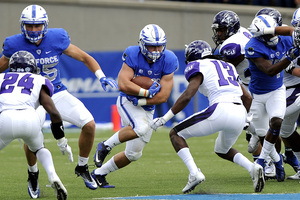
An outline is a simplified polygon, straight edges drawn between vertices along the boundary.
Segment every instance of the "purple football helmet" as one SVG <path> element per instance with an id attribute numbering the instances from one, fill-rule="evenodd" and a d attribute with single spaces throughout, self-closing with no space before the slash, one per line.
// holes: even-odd
<path id="1" fill-rule="evenodd" d="M 213 22 L 211 27 L 213 31 L 213 36 L 212 38 L 216 45 L 222 44 L 224 40 L 236 33 L 237 33 L 240 27 L 240 21 L 238 16 L 235 12 L 227 10 L 222 10 L 224 11 L 221 11 L 214 16 Z M 222 39 L 218 37 L 218 29 L 223 29 L 221 28 L 225 28 L 227 29 L 225 38 L 222 38 Z"/>
<path id="2" fill-rule="evenodd" d="M 212 49 L 210 45 L 206 42 L 202 40 L 196 40 L 190 43 L 190 44 L 186 46 L 185 53 L 185 60 L 186 64 L 192 61 L 205 58 L 206 57 L 212 55 Z"/>
<path id="3" fill-rule="evenodd" d="M 12 72 L 26 72 L 37 73 L 37 66 L 35 58 L 30 52 L 26 51 L 17 51 L 10 57 L 9 64 L 9 71 Z"/>

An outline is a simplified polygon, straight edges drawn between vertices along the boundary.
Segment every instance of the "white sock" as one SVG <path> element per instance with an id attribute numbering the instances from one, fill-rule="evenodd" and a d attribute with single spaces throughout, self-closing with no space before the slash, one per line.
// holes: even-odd
<path id="1" fill-rule="evenodd" d="M 108 140 L 104 141 L 104 144 L 109 146 L 109 147 L 113 148 L 118 145 L 122 143 L 120 142 L 119 138 L 119 131 L 117 132 L 111 136 Z"/>
<path id="2" fill-rule="evenodd" d="M 198 168 L 195 163 L 193 158 L 189 150 L 190 149 L 186 147 L 181 149 L 177 152 L 177 154 L 182 160 L 187 167 L 189 171 L 192 175 L 197 173 L 198 172 Z"/>
<path id="3" fill-rule="evenodd" d="M 274 162 L 276 162 L 280 161 L 280 157 L 275 148 L 275 145 L 274 148 L 273 147 L 270 153 L 270 156 Z"/>
<path id="4" fill-rule="evenodd" d="M 106 175 L 119 169 L 115 163 L 114 161 L 114 157 L 113 157 L 109 160 L 99 168 L 98 167 L 95 171 L 95 174 Z"/>
<path id="5" fill-rule="evenodd" d="M 250 173 L 252 169 L 253 165 L 253 164 L 250 160 L 240 153 L 237 153 L 233 158 L 233 162 L 246 169 L 248 169 L 246 170 Z"/>
<path id="6" fill-rule="evenodd" d="M 89 159 L 89 157 L 85 158 L 87 157 L 84 157 L 78 156 L 78 164 L 79 166 L 83 166 L 87 164 Z"/>
<path id="7" fill-rule="evenodd" d="M 29 172 L 37 172 L 38 170 L 37 163 L 36 163 L 32 166 L 28 165 L 28 168 Z"/>
<path id="8" fill-rule="evenodd" d="M 270 154 L 273 148 L 275 149 L 275 144 L 273 144 L 265 140 L 264 141 L 261 153 L 259 157 L 260 158 L 265 159 L 265 161 Z"/>
<path id="9" fill-rule="evenodd" d="M 47 174 L 49 179 L 55 175 L 57 176 L 55 170 L 53 162 L 52 156 L 49 150 L 45 148 L 43 148 L 39 150 L 38 151 L 36 154 L 37 158 L 40 162 L 44 168 Z"/>

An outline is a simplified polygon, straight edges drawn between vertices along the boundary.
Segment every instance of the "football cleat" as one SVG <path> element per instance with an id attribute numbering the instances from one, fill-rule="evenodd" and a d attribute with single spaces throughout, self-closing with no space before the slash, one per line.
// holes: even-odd
<path id="1" fill-rule="evenodd" d="M 97 189 L 97 185 L 93 178 L 91 177 L 88 169 L 88 165 L 87 164 L 83 166 L 81 166 L 77 165 L 75 169 L 75 173 L 77 176 L 81 176 L 83 179 L 86 186 L 87 187 L 90 189 L 94 190 Z"/>
<path id="2" fill-rule="evenodd" d="M 39 185 L 38 181 L 39 171 L 35 172 L 29 172 L 28 170 L 28 192 L 31 198 L 35 199 L 39 197 L 40 192 Z"/>
<path id="3" fill-rule="evenodd" d="M 51 186 L 54 190 L 58 200 L 66 200 L 67 198 L 67 191 L 66 189 L 59 178 L 56 176 L 57 177 L 52 177 L 49 181 L 51 185 Z"/>
<path id="4" fill-rule="evenodd" d="M 293 166 L 294 171 L 297 172 L 300 167 L 299 166 L 299 162 L 297 158 L 293 153 L 292 156 L 287 156 L 286 154 L 282 154 L 283 160 L 283 162 L 289 164 L 292 168 Z"/>
<path id="5" fill-rule="evenodd" d="M 94 160 L 95 164 L 98 168 L 102 166 L 103 162 L 108 154 L 110 153 L 111 149 L 112 148 L 106 145 L 104 145 L 104 142 L 99 142 L 101 143 L 98 143 L 96 152 L 94 156 Z"/>
<path id="6" fill-rule="evenodd" d="M 277 162 L 274 162 L 274 164 L 276 168 L 276 177 L 278 182 L 283 182 L 285 178 L 285 173 L 283 165 L 283 159 L 281 155 L 282 154 L 279 154 L 280 158 L 281 159 Z"/>
<path id="7" fill-rule="evenodd" d="M 253 166 L 251 173 L 251 177 L 253 182 L 254 191 L 257 192 L 261 192 L 263 190 L 265 182 L 264 177 L 263 168 L 260 164 L 256 163 L 254 163 Z"/>
<path id="8" fill-rule="evenodd" d="M 265 170 L 265 174 L 264 172 L 265 176 L 265 180 L 272 179 L 276 179 L 276 169 L 274 164 L 272 160 L 270 160 L 266 163 Z"/>
<path id="9" fill-rule="evenodd" d="M 195 187 L 202 182 L 205 181 L 205 177 L 203 173 L 202 173 L 200 169 L 199 168 L 197 174 L 193 175 L 189 174 L 189 179 L 186 185 L 183 189 L 182 191 L 183 193 L 187 193 L 193 190 L 194 190 Z"/>
<path id="10" fill-rule="evenodd" d="M 292 176 L 288 176 L 287 179 L 298 180 L 300 180 L 300 169 L 296 174 Z"/>
<path id="11" fill-rule="evenodd" d="M 93 172 L 91 174 L 92 177 L 100 188 L 115 188 L 115 186 L 113 185 L 109 185 L 109 183 L 107 182 L 105 177 L 106 175 L 95 174 L 95 170 L 93 170 Z"/>

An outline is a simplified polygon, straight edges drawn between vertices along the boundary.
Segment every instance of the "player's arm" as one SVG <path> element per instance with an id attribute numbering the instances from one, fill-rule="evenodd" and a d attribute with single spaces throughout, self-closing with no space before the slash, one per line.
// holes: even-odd
<path id="1" fill-rule="evenodd" d="M 139 96 L 139 93 L 141 89 L 142 88 L 131 81 L 134 76 L 134 70 L 130 67 L 129 67 L 124 61 L 121 69 L 118 75 L 118 81 L 119 89 L 120 91 L 125 93 L 129 95 Z"/>
<path id="2" fill-rule="evenodd" d="M 78 47 L 72 44 L 69 45 L 69 46 L 63 53 L 77 60 L 82 62 L 87 66 L 89 70 L 93 72 L 100 82 L 104 90 L 107 91 L 106 86 L 109 85 L 113 88 L 113 87 L 118 88 L 118 86 L 115 80 L 108 78 L 107 79 L 101 68 L 99 64 L 94 58 L 84 51 L 82 50 Z"/>
<path id="3" fill-rule="evenodd" d="M 174 115 L 175 115 L 186 107 L 191 100 L 193 96 L 197 93 L 199 87 L 202 83 L 203 81 L 203 77 L 202 73 L 197 73 L 197 74 L 193 76 L 189 79 L 189 83 L 186 89 L 176 101 L 170 110 L 172 111 Z"/>
<path id="4" fill-rule="evenodd" d="M 281 61 L 277 63 L 272 65 L 270 62 L 262 57 L 257 57 L 259 58 L 249 58 L 249 60 L 253 62 L 257 67 L 258 68 L 263 72 L 268 75 L 272 77 L 279 73 L 287 67 L 288 67 L 291 61 L 290 61 L 286 58 Z"/>
<path id="5" fill-rule="evenodd" d="M 1 73 L 7 69 L 8 68 L 9 60 L 10 59 L 6 58 L 3 54 L 2 57 L 0 59 L 0 73 Z"/>
<path id="6" fill-rule="evenodd" d="M 173 73 L 166 75 L 162 76 L 161 80 L 160 81 L 161 88 L 159 92 L 152 98 L 147 98 L 147 105 L 155 105 L 167 102 L 168 99 L 171 93 L 173 86 L 173 79 L 174 73 Z"/>
<path id="7" fill-rule="evenodd" d="M 242 88 L 243 94 L 241 97 L 243 104 L 247 111 L 248 113 L 250 110 L 251 105 L 252 101 L 252 98 L 248 91 L 240 84 L 241 88 Z"/>
<path id="8" fill-rule="evenodd" d="M 73 156 L 71 148 L 67 143 L 67 139 L 65 137 L 63 125 L 61 116 L 57 109 L 56 108 L 54 103 L 49 95 L 47 86 L 43 86 L 40 92 L 39 100 L 41 105 L 43 106 L 45 110 L 49 113 L 51 121 L 51 129 L 54 137 L 57 141 L 57 144 L 59 148 L 63 155 L 67 154 L 70 162 L 73 162 Z"/>

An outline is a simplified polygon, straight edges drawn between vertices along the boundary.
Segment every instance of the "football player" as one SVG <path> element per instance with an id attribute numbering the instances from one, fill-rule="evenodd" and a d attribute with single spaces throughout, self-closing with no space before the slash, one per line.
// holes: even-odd
<path id="1" fill-rule="evenodd" d="M 263 141 L 263 147 L 260 155 L 256 162 L 265 168 L 265 160 L 269 155 L 274 162 L 276 169 L 276 177 L 279 182 L 284 181 L 285 177 L 285 172 L 283 166 L 283 159 L 280 153 L 276 153 L 275 144 L 279 136 L 281 126 L 286 109 L 286 101 L 285 97 L 286 93 L 286 89 L 283 83 L 283 70 L 290 64 L 292 60 L 296 58 L 295 52 L 293 49 L 293 42 L 291 37 L 282 36 L 278 36 L 273 33 L 269 33 L 265 35 L 259 35 L 255 34 L 246 45 L 246 56 L 250 63 L 251 81 L 250 79 L 249 89 L 252 94 L 253 99 L 250 111 L 253 115 L 252 123 L 253 123 L 257 134 Z M 268 15 L 263 14 L 255 17 L 249 28 L 253 34 L 255 30 L 264 29 L 267 27 L 274 28 L 278 26 L 278 25 L 274 18 Z"/>
<path id="2" fill-rule="evenodd" d="M 113 79 L 106 78 L 99 65 L 94 58 L 76 46 L 70 43 L 70 39 L 68 34 L 63 28 L 48 28 L 48 16 L 44 8 L 38 5 L 28 5 L 22 12 L 20 18 L 21 34 L 14 35 L 6 38 L 3 44 L 3 55 L 0 59 L 0 73 L 7 69 L 9 59 L 13 53 L 19 50 L 27 50 L 33 54 L 37 61 L 38 69 L 38 73 L 47 78 L 54 84 L 54 93 L 52 98 L 64 121 L 69 122 L 81 128 L 81 133 L 79 139 L 79 152 L 78 163 L 75 169 L 75 173 L 83 178 L 86 186 L 91 189 L 96 189 L 97 185 L 90 175 L 88 168 L 88 163 L 89 155 L 93 145 L 95 133 L 95 125 L 94 118 L 81 101 L 69 93 L 65 85 L 61 82 L 60 75 L 60 55 L 65 54 L 84 63 L 96 76 L 100 81 L 104 90 L 106 91 L 106 86 L 117 87 L 117 83 Z M 36 157 L 25 147 L 26 154 L 30 172 L 34 173 L 38 173 L 38 169 L 36 164 Z M 45 111 L 41 109 L 41 117 L 45 117 Z M 70 161 L 73 162 L 73 157 L 69 157 Z"/>
<path id="3" fill-rule="evenodd" d="M 50 151 L 44 147 L 44 139 L 42 131 L 42 125 L 40 122 L 39 114 L 36 112 L 36 108 L 40 105 L 49 113 L 51 121 L 51 129 L 54 136 L 58 141 L 59 144 L 64 142 L 64 146 L 60 147 L 61 151 L 66 151 L 69 147 L 67 144 L 67 140 L 64 136 L 63 126 L 61 117 L 51 98 L 53 94 L 53 86 L 48 79 L 39 75 L 33 74 L 37 72 L 37 67 L 35 59 L 33 55 L 26 51 L 17 51 L 10 57 L 9 64 L 9 72 L 0 74 L 0 130 L 0 150 L 7 146 L 12 141 L 18 138 L 23 139 L 24 143 L 28 145 L 29 150 L 34 153 L 43 166 L 48 176 L 49 181 L 57 196 L 57 199 L 62 200 L 67 199 L 67 191 L 56 173 Z M 38 198 L 40 191 L 37 183 L 29 182 L 30 189 L 28 190 L 31 198 Z M 37 174 L 29 172 L 29 179 L 34 179 Z"/>
<path id="4" fill-rule="evenodd" d="M 258 163 L 253 163 L 249 160 L 237 150 L 232 147 L 242 132 L 245 125 L 247 111 L 249 111 L 252 99 L 249 93 L 242 87 L 238 81 L 238 75 L 235 67 L 231 64 L 221 60 L 213 59 L 211 46 L 206 42 L 201 40 L 192 41 L 186 48 L 185 55 L 187 65 L 185 71 L 186 80 L 189 82 L 187 88 L 181 95 L 169 111 L 162 117 L 154 119 L 150 126 L 155 130 L 163 125 L 187 105 L 198 90 L 209 99 L 209 106 L 202 111 L 196 113 L 181 122 L 170 131 L 170 136 L 171 142 L 177 154 L 182 160 L 190 172 L 188 182 L 181 192 L 186 193 L 192 191 L 197 185 L 205 180 L 205 176 L 197 166 L 191 154 L 188 146 L 186 140 L 192 137 L 201 137 L 213 134 L 217 132 L 219 133 L 215 143 L 215 153 L 220 157 L 235 163 L 245 168 L 250 174 L 252 179 L 255 192 L 261 192 L 264 186 L 264 178 L 263 169 Z"/>
<path id="5" fill-rule="evenodd" d="M 289 152 L 293 155 L 287 157 L 288 163 L 293 166 L 294 170 L 297 172 L 295 175 L 287 177 L 289 179 L 300 179 L 299 163 L 298 165 L 294 164 L 297 163 L 290 159 L 294 157 L 297 162 L 300 158 L 300 137 L 297 131 L 297 121 L 300 111 L 299 103 L 300 103 L 299 95 L 300 91 L 300 79 L 297 77 L 300 77 L 299 64 L 299 56 L 296 59 L 292 61 L 288 67 L 286 68 L 283 80 L 284 84 L 286 87 L 286 100 L 287 102 L 286 107 L 286 111 L 283 122 L 281 127 L 280 134 L 281 138 L 290 146 L 293 152 Z M 300 19 L 299 10 L 298 8 L 294 13 L 291 22 L 292 26 L 297 27 L 295 28 L 286 26 L 282 27 L 270 28 L 265 28 L 259 32 L 255 32 L 253 33 L 259 35 L 267 33 L 272 33 L 280 35 L 286 35 L 293 36 L 294 42 L 294 46 L 299 48 L 300 34 L 299 23 Z M 298 49 L 294 49 L 295 51 L 299 51 Z"/>
<path id="6" fill-rule="evenodd" d="M 117 100 L 118 111 L 121 117 L 123 127 L 106 141 L 100 142 L 97 146 L 97 150 L 94 156 L 95 163 L 98 168 L 92 172 L 92 176 L 100 187 L 107 188 L 115 187 L 106 182 L 106 175 L 128 165 L 133 161 L 137 161 L 142 155 L 143 150 L 145 146 L 150 140 L 153 131 L 150 126 L 150 122 L 152 121 L 155 107 L 156 104 L 160 104 L 166 102 L 171 92 L 173 85 L 173 75 L 179 64 L 178 60 L 174 53 L 166 49 L 167 40 L 165 33 L 161 27 L 155 24 L 148 24 L 141 30 L 139 38 L 139 46 L 129 46 L 122 55 L 123 64 L 118 77 L 118 82 L 121 93 Z M 130 80 L 137 76 L 146 76 L 151 78 L 154 82 L 152 86 L 148 89 L 142 88 Z M 114 156 L 103 165 L 103 161 L 112 148 L 126 141 L 126 146 L 125 151 L 120 152 Z"/>

